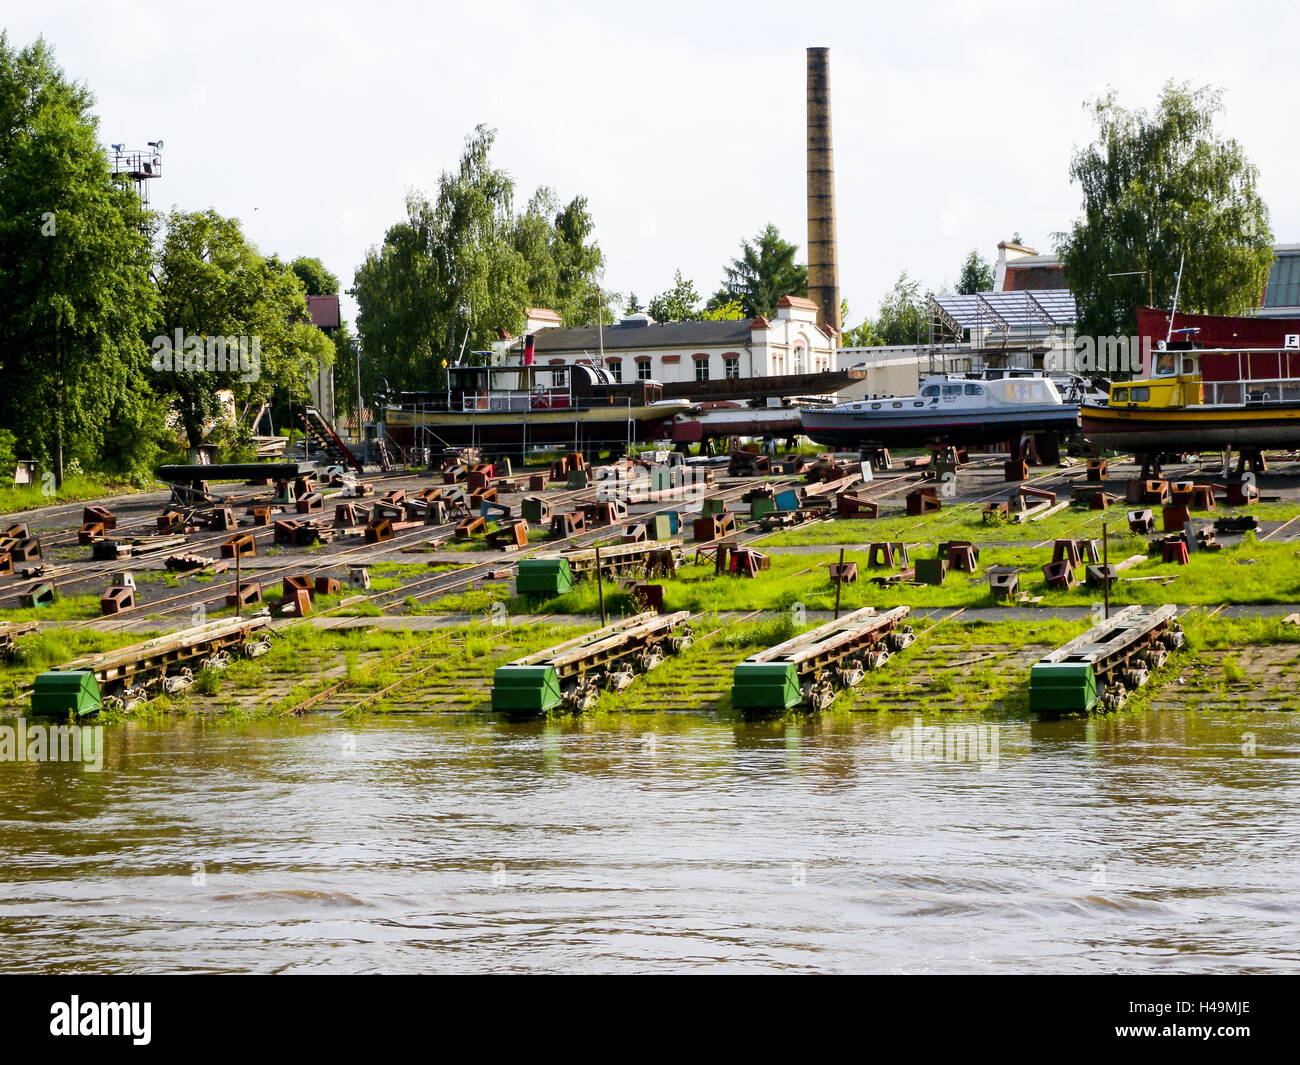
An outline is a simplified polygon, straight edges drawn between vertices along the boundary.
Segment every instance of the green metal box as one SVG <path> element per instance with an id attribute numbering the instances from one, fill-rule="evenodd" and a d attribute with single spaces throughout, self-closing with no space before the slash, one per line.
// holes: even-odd
<path id="1" fill-rule="evenodd" d="M 647 520 L 649 538 L 660 542 L 668 539 L 675 533 L 673 515 L 667 512 L 661 512 L 651 515 Z"/>
<path id="2" fill-rule="evenodd" d="M 516 584 L 516 594 L 531 594 L 557 595 L 569 591 L 573 586 L 572 573 L 567 559 L 556 559 L 537 558 L 533 559 L 521 559 L 518 564 Z"/>
<path id="3" fill-rule="evenodd" d="M 774 512 L 776 508 L 774 500 L 766 497 L 758 497 L 751 502 L 751 519 L 758 520 L 766 515 Z"/>
<path id="4" fill-rule="evenodd" d="M 31 710 L 34 715 L 65 716 L 71 713 L 78 717 L 94 714 L 101 709 L 102 701 L 97 680 L 92 672 L 80 670 L 47 671 L 36 677 L 31 702 Z"/>
<path id="5" fill-rule="evenodd" d="M 1096 677 L 1093 667 L 1087 663 L 1057 663 L 1039 662 L 1032 666 L 1030 673 L 1030 711 L 1050 714 L 1069 713 L 1088 713 L 1098 700 Z"/>
<path id="6" fill-rule="evenodd" d="M 794 663 L 742 662 L 735 666 L 733 677 L 732 702 L 734 707 L 742 709 L 759 709 L 782 710 L 798 705 L 802 697 Z"/>
<path id="7" fill-rule="evenodd" d="M 518 712 L 544 712 L 561 703 L 561 692 L 558 676 L 554 668 L 548 665 L 517 666 L 507 665 L 496 668 L 492 692 L 492 706 L 494 710 Z"/>

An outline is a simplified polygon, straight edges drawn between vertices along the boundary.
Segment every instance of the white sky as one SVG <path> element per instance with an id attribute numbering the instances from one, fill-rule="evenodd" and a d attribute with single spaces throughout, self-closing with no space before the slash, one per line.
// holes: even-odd
<path id="1" fill-rule="evenodd" d="M 152 191 L 156 208 L 213 209 L 237 217 L 264 253 L 317 255 L 348 286 L 364 253 L 400 215 L 406 188 L 434 189 L 439 172 L 456 165 L 465 135 L 480 121 L 499 130 L 494 160 L 514 175 L 520 206 L 540 183 L 588 197 L 607 262 L 605 287 L 649 301 L 679 266 L 705 296 L 720 283 L 723 264 L 769 220 L 803 248 L 806 241 L 804 167 L 805 47 L 830 45 L 841 284 L 855 324 L 878 303 L 903 267 L 930 289 L 955 281 L 962 257 L 975 246 L 989 259 L 1014 230 L 1043 251 L 1076 214 L 1080 196 L 1067 177 L 1071 152 L 1092 138 L 1082 103 L 1114 86 L 1126 106 L 1150 106 L 1170 76 L 1225 89 L 1222 130 L 1238 139 L 1257 166 L 1278 242 L 1300 240 L 1297 65 L 1300 7 L 1285 3 L 983 2 L 852 4 L 667 0 L 656 5 L 506 0 L 453 4 L 371 0 L 363 4 L 266 0 L 247 2 L 5 0 L 0 21 L 15 46 L 45 35 L 65 71 L 94 90 L 104 143 L 165 139 L 164 174 Z"/>

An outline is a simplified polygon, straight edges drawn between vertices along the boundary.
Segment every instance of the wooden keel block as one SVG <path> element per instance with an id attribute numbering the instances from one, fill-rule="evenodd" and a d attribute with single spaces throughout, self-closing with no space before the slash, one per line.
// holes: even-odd
<path id="1" fill-rule="evenodd" d="M 89 546 L 97 538 L 104 537 L 106 530 L 104 523 L 99 521 L 86 521 L 78 531 L 78 543 L 82 546 Z"/>
<path id="2" fill-rule="evenodd" d="M 313 586 L 311 577 L 305 574 L 287 575 L 282 580 L 282 594 L 285 599 L 289 599 L 297 591 L 304 591 L 310 596 Z"/>
<path id="3" fill-rule="evenodd" d="M 1188 508 L 1182 505 L 1170 505 L 1164 507 L 1162 511 L 1162 532 L 1180 532 L 1191 518 Z"/>
<path id="4" fill-rule="evenodd" d="M 222 543 L 220 551 L 223 558 L 232 558 L 256 555 L 256 542 L 254 536 L 250 533 L 236 533 Z"/>
<path id="5" fill-rule="evenodd" d="M 256 581 L 246 581 L 240 583 L 235 590 L 227 594 L 225 598 L 225 606 L 232 608 L 241 608 L 254 605 L 262 602 L 262 591 L 261 584 Z"/>
<path id="6" fill-rule="evenodd" d="M 1067 557 L 1047 564 L 1042 567 L 1044 579 L 1049 588 L 1060 589 L 1068 589 L 1078 586 L 1079 582 L 1076 575 L 1076 564 Z"/>
<path id="7" fill-rule="evenodd" d="M 83 509 L 83 523 L 92 522 L 101 522 L 108 531 L 116 528 L 117 522 L 116 517 L 105 508 L 97 506 L 88 506 Z"/>
<path id="8" fill-rule="evenodd" d="M 55 592 L 54 585 L 49 582 L 41 582 L 28 588 L 26 592 L 20 594 L 20 605 L 26 608 L 38 608 L 52 605 L 55 601 Z"/>
<path id="9" fill-rule="evenodd" d="M 842 563 L 833 563 L 829 565 L 830 578 L 832 583 L 847 584 L 856 583 L 859 577 L 857 562 L 846 562 Z"/>
<path id="10" fill-rule="evenodd" d="M 1129 511 L 1127 516 L 1129 527 L 1132 532 L 1145 535 L 1153 532 L 1155 524 L 1152 510 L 1147 509 Z"/>
<path id="11" fill-rule="evenodd" d="M 942 507 L 936 487 L 925 486 L 914 490 L 906 495 L 906 511 L 909 516 L 918 516 L 939 511 Z"/>
<path id="12" fill-rule="evenodd" d="M 1019 572 L 1014 570 L 996 570 L 990 570 L 988 577 L 991 597 L 996 600 L 1006 600 L 1010 599 L 1019 593 Z"/>
<path id="13" fill-rule="evenodd" d="M 377 543 L 392 540 L 394 535 L 391 520 L 387 518 L 378 518 L 367 525 L 365 532 L 365 541 L 371 543 Z"/>
<path id="14" fill-rule="evenodd" d="M 942 585 L 946 578 L 948 570 L 948 562 L 946 558 L 936 557 L 937 558 L 917 559 L 914 564 L 916 580 L 923 583 L 934 585 Z"/>
<path id="15" fill-rule="evenodd" d="M 135 594 L 133 588 L 125 586 L 111 586 L 100 600 L 101 615 L 113 615 L 135 607 Z"/>

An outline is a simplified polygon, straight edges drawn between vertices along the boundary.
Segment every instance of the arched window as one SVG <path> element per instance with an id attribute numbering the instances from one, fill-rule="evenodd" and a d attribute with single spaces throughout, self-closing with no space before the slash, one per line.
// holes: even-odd
<path id="1" fill-rule="evenodd" d="M 803 373 L 806 365 L 807 351 L 807 344 L 802 340 L 796 340 L 793 347 L 792 369 L 792 373 L 797 374 Z"/>

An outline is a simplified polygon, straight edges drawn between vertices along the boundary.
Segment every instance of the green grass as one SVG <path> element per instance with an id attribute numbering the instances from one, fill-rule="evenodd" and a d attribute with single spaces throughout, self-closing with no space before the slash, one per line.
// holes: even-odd
<path id="1" fill-rule="evenodd" d="M 1242 544 L 1216 552 L 1194 552 L 1187 566 L 1161 562 L 1158 556 L 1122 572 L 1121 579 L 1112 586 L 1112 608 L 1132 604 L 1157 605 L 1168 602 L 1191 605 L 1286 603 L 1300 601 L 1300 554 L 1294 544 L 1257 543 L 1248 537 Z M 665 581 L 665 609 L 701 611 L 785 610 L 800 602 L 808 610 L 831 610 L 835 604 L 835 587 L 829 578 L 828 565 L 838 560 L 838 553 L 772 554 L 770 568 L 754 579 L 715 575 L 711 566 L 684 565 L 675 580 Z M 883 572 L 866 570 L 866 553 L 848 552 L 845 560 L 859 562 L 860 581 L 841 587 L 840 607 L 843 612 L 865 606 L 888 607 L 904 604 L 917 608 L 950 608 L 992 605 L 985 574 L 991 565 L 1021 566 L 1020 591 L 1044 598 L 1041 607 L 1089 606 L 1102 598 L 1099 591 L 1082 586 L 1068 591 L 1048 589 L 1040 568 L 1051 560 L 1052 548 L 983 547 L 976 575 L 951 570 L 943 586 L 905 585 L 882 589 L 869 578 Z M 585 580 L 563 595 L 552 597 L 512 597 L 508 604 L 512 612 L 591 614 L 599 612 L 596 583 Z M 614 616 L 636 612 L 630 596 L 616 584 L 605 583 L 606 611 Z M 1110 542 L 1111 562 L 1146 551 L 1146 540 L 1127 534 Z M 1169 585 L 1158 581 L 1125 582 L 1124 577 L 1172 576 Z M 912 550 L 911 558 L 933 557 L 934 546 L 926 545 Z"/>
<path id="2" fill-rule="evenodd" d="M 768 536 L 758 544 L 774 547 L 836 545 L 855 546 L 877 541 L 893 541 L 935 543 L 946 540 L 967 540 L 977 543 L 1035 543 L 1058 538 L 1100 538 L 1104 521 L 1111 537 L 1128 535 L 1126 512 L 1135 508 L 1121 502 L 1104 511 L 1092 511 L 1072 506 L 1039 522 L 985 524 L 982 517 L 983 504 L 967 503 L 948 505 L 937 513 L 918 517 L 905 515 L 900 504 L 892 507 L 886 501 L 879 519 L 839 519 L 798 527 Z M 1219 516 L 1252 514 L 1262 521 L 1286 521 L 1300 514 L 1300 504 L 1276 503 L 1193 513 L 1194 521 L 1209 523 Z M 1154 508 L 1158 520 L 1160 508 Z"/>
<path id="3" fill-rule="evenodd" d="M 45 494 L 40 483 L 33 485 L 0 487 L 0 514 L 10 514 L 42 507 L 103 498 L 142 491 L 140 487 L 116 479 L 80 474 L 67 476 L 62 487 L 52 495 Z"/>
<path id="4" fill-rule="evenodd" d="M 73 596 L 63 596 L 56 587 L 54 602 L 46 607 L 18 607 L 10 609 L 0 610 L 0 622 L 15 621 L 58 621 L 81 620 L 100 616 L 100 596 L 92 594 Z"/>

